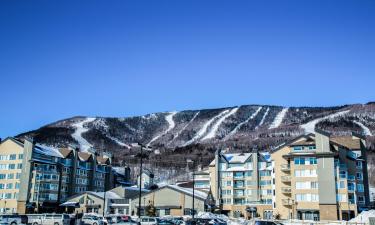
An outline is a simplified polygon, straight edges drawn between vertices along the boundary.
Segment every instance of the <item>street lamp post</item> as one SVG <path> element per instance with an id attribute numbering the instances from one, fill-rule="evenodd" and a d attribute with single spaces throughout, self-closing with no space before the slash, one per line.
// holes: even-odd
<path id="1" fill-rule="evenodd" d="M 141 149 L 140 158 L 140 166 L 139 183 L 139 197 L 138 212 L 138 216 L 140 219 L 141 215 L 141 205 L 142 189 L 142 176 L 143 170 L 142 172 L 143 168 L 143 145 L 139 144 L 137 145 L 140 145 Z"/>
<path id="2" fill-rule="evenodd" d="M 193 189 L 192 204 L 192 219 L 194 219 L 195 213 L 195 171 L 194 173 L 195 166 L 195 162 L 193 160 L 189 159 L 188 160 L 187 162 L 190 163 L 194 164 L 193 165 Z"/>

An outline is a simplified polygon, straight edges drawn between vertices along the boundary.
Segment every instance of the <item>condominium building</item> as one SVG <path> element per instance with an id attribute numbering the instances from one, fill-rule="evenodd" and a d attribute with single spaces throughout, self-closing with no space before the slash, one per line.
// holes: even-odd
<path id="1" fill-rule="evenodd" d="M 13 213 L 39 212 L 46 211 L 56 212 L 59 208 L 59 204 L 66 200 L 69 196 L 87 191 L 103 191 L 112 188 L 113 180 L 111 165 L 111 154 L 105 153 L 100 157 L 94 152 L 81 152 L 77 149 L 69 148 L 54 148 L 35 143 L 29 140 L 21 141 L 14 138 L 8 138 L 0 143 L 0 212 Z"/>
<path id="2" fill-rule="evenodd" d="M 274 169 L 275 187 L 275 194 L 273 200 L 273 213 L 282 219 L 294 218 L 308 220 L 347 220 L 354 217 L 362 210 L 369 206 L 369 197 L 365 142 L 364 138 L 358 135 L 354 135 L 347 137 L 331 137 L 328 133 L 318 130 L 315 134 L 303 135 L 280 147 L 271 154 L 271 157 Z"/>
<path id="3" fill-rule="evenodd" d="M 244 153 L 222 154 L 220 152 L 216 152 L 215 160 L 209 165 L 211 184 L 211 190 L 216 202 L 223 212 L 235 217 L 242 217 L 251 218 L 260 216 L 260 217 L 268 219 L 272 217 L 272 199 L 273 195 L 272 184 L 272 165 L 267 156 L 257 152 L 249 153 Z"/>

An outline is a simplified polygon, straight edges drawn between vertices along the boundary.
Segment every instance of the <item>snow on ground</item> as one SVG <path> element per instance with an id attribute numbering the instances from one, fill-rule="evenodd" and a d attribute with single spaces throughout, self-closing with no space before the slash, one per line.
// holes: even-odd
<path id="1" fill-rule="evenodd" d="M 129 149 L 131 148 L 131 146 L 122 142 L 116 138 L 109 135 L 106 135 L 106 137 L 107 137 L 115 142 L 119 145 L 125 147 Z"/>
<path id="2" fill-rule="evenodd" d="M 327 116 L 315 119 L 305 124 L 301 125 L 301 128 L 305 130 L 305 133 L 314 133 L 316 124 L 323 120 L 327 119 L 331 119 L 336 117 L 341 116 L 349 112 L 351 110 L 344 110 L 346 111 L 342 111 L 335 113 L 331 114 Z"/>
<path id="3" fill-rule="evenodd" d="M 358 121 L 352 121 L 355 123 L 360 126 L 363 130 L 363 133 L 364 131 L 365 135 L 369 136 L 372 136 L 372 134 L 369 128 L 367 127 L 362 123 Z"/>
<path id="4" fill-rule="evenodd" d="M 183 146 L 189 145 L 190 144 L 198 140 L 206 133 L 208 128 L 216 119 L 220 118 L 229 112 L 229 110 L 224 110 L 217 115 L 206 122 L 193 138 L 185 143 Z"/>
<path id="5" fill-rule="evenodd" d="M 350 222 L 363 223 L 369 224 L 369 218 L 371 217 L 375 217 L 375 210 L 371 210 L 367 211 L 364 211 L 357 215 L 358 216 L 350 220 Z"/>
<path id="6" fill-rule="evenodd" d="M 228 113 L 216 121 L 216 122 L 212 127 L 210 131 L 201 139 L 202 141 L 205 140 L 210 139 L 215 137 L 218 130 L 221 124 L 229 117 L 233 115 L 238 111 L 239 107 L 236 107 L 229 111 L 229 113 Z"/>
<path id="7" fill-rule="evenodd" d="M 93 146 L 87 141 L 87 140 L 82 137 L 82 134 L 88 131 L 89 129 L 84 127 L 84 124 L 88 123 L 93 122 L 96 118 L 89 117 L 85 119 L 72 125 L 76 129 L 72 136 L 79 144 L 82 151 L 86 151 L 90 148 Z"/>
<path id="8" fill-rule="evenodd" d="M 176 139 L 177 139 L 178 136 L 192 123 L 199 114 L 200 112 L 199 110 L 188 123 L 184 126 L 183 127 L 180 131 L 178 131 L 174 137 L 169 143 L 170 143 Z"/>
<path id="9" fill-rule="evenodd" d="M 266 110 L 266 111 L 263 116 L 260 122 L 256 128 L 255 128 L 256 130 L 259 126 L 263 125 L 264 122 L 267 115 L 268 115 L 269 111 L 269 106 Z"/>
<path id="10" fill-rule="evenodd" d="M 276 128 L 280 126 L 289 108 L 283 108 L 276 116 L 274 120 L 270 126 L 269 129 L 271 129 Z"/>
<path id="11" fill-rule="evenodd" d="M 165 120 L 167 121 L 169 125 L 168 127 L 163 133 L 159 134 L 152 139 L 146 146 L 152 145 L 151 144 L 162 136 L 166 134 L 175 127 L 175 123 L 173 119 L 173 116 L 178 113 L 175 110 L 174 112 L 170 112 L 169 114 L 165 116 Z"/>
<path id="12" fill-rule="evenodd" d="M 245 124 L 246 124 L 257 115 L 262 108 L 263 107 L 259 107 L 253 114 L 244 121 L 238 124 L 224 139 L 227 139 L 232 136 Z"/>

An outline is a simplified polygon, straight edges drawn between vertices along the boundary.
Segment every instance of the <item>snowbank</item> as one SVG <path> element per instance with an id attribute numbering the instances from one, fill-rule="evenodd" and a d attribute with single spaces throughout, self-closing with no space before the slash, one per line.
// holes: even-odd
<path id="1" fill-rule="evenodd" d="M 350 222 L 363 223 L 369 224 L 369 218 L 371 217 L 375 217 L 375 210 L 371 210 L 367 211 L 364 211 L 357 215 L 358 216 L 350 220 Z"/>

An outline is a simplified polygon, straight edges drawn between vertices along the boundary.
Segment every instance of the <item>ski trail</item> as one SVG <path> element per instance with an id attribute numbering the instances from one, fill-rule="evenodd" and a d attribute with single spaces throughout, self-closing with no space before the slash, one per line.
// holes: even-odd
<path id="1" fill-rule="evenodd" d="M 87 123 L 93 122 L 96 118 L 92 118 L 90 117 L 83 120 L 72 125 L 74 128 L 75 126 L 75 131 L 71 136 L 79 143 L 81 151 L 86 151 L 90 148 L 93 146 L 86 140 L 86 139 L 82 137 L 82 134 L 88 131 L 89 130 L 88 128 L 84 128 L 84 124 Z"/>
<path id="2" fill-rule="evenodd" d="M 177 133 L 174 137 L 168 144 L 169 144 L 175 140 L 189 125 L 193 122 L 198 115 L 199 115 L 200 111 L 198 111 L 188 123 L 179 131 Z"/>
<path id="3" fill-rule="evenodd" d="M 129 149 L 131 148 L 131 146 L 122 142 L 116 138 L 109 135 L 106 135 L 106 137 L 112 140 L 118 144 L 119 145 L 123 147 L 125 147 Z"/>
<path id="4" fill-rule="evenodd" d="M 315 119 L 307 123 L 300 126 L 301 128 L 305 130 L 305 133 L 313 133 L 315 132 L 315 128 L 316 124 L 323 120 L 327 119 L 331 119 L 336 117 L 341 116 L 349 112 L 351 110 L 344 110 L 346 111 L 342 111 L 335 113 L 331 114 L 327 116 Z"/>
<path id="5" fill-rule="evenodd" d="M 229 112 L 229 110 L 224 110 L 217 115 L 206 122 L 193 138 L 185 143 L 183 146 L 189 145 L 190 144 L 196 141 L 202 137 L 207 131 L 208 127 L 217 119 L 223 116 Z"/>
<path id="6" fill-rule="evenodd" d="M 289 108 L 283 108 L 276 116 L 274 120 L 270 126 L 269 129 L 271 129 L 276 128 L 280 126 Z"/>
<path id="7" fill-rule="evenodd" d="M 256 129 L 262 125 L 263 125 L 264 122 L 267 115 L 268 115 L 269 111 L 269 106 L 266 110 L 266 111 L 263 116 L 260 122 L 255 129 Z"/>
<path id="8" fill-rule="evenodd" d="M 151 144 L 162 136 L 166 134 L 175 127 L 175 123 L 173 119 L 173 116 L 178 113 L 176 112 L 170 112 L 169 114 L 165 116 L 165 120 L 167 121 L 169 125 L 167 129 L 162 133 L 158 135 L 153 138 L 152 139 L 146 146 L 152 145 Z"/>
<path id="9" fill-rule="evenodd" d="M 224 138 L 225 140 L 232 136 L 245 124 L 246 124 L 258 114 L 262 108 L 263 107 L 259 107 L 253 114 L 244 121 L 238 124 L 228 135 Z"/>
<path id="10" fill-rule="evenodd" d="M 363 131 L 366 136 L 372 136 L 372 134 L 369 128 L 367 127 L 362 123 L 358 121 L 352 121 L 361 127 Z"/>
<path id="11" fill-rule="evenodd" d="M 208 133 L 201 139 L 202 141 L 205 140 L 210 139 L 215 137 L 218 130 L 221 124 L 229 117 L 233 115 L 238 111 L 239 107 L 236 107 L 229 111 L 229 113 L 228 113 L 216 121 L 216 122 Z"/>

